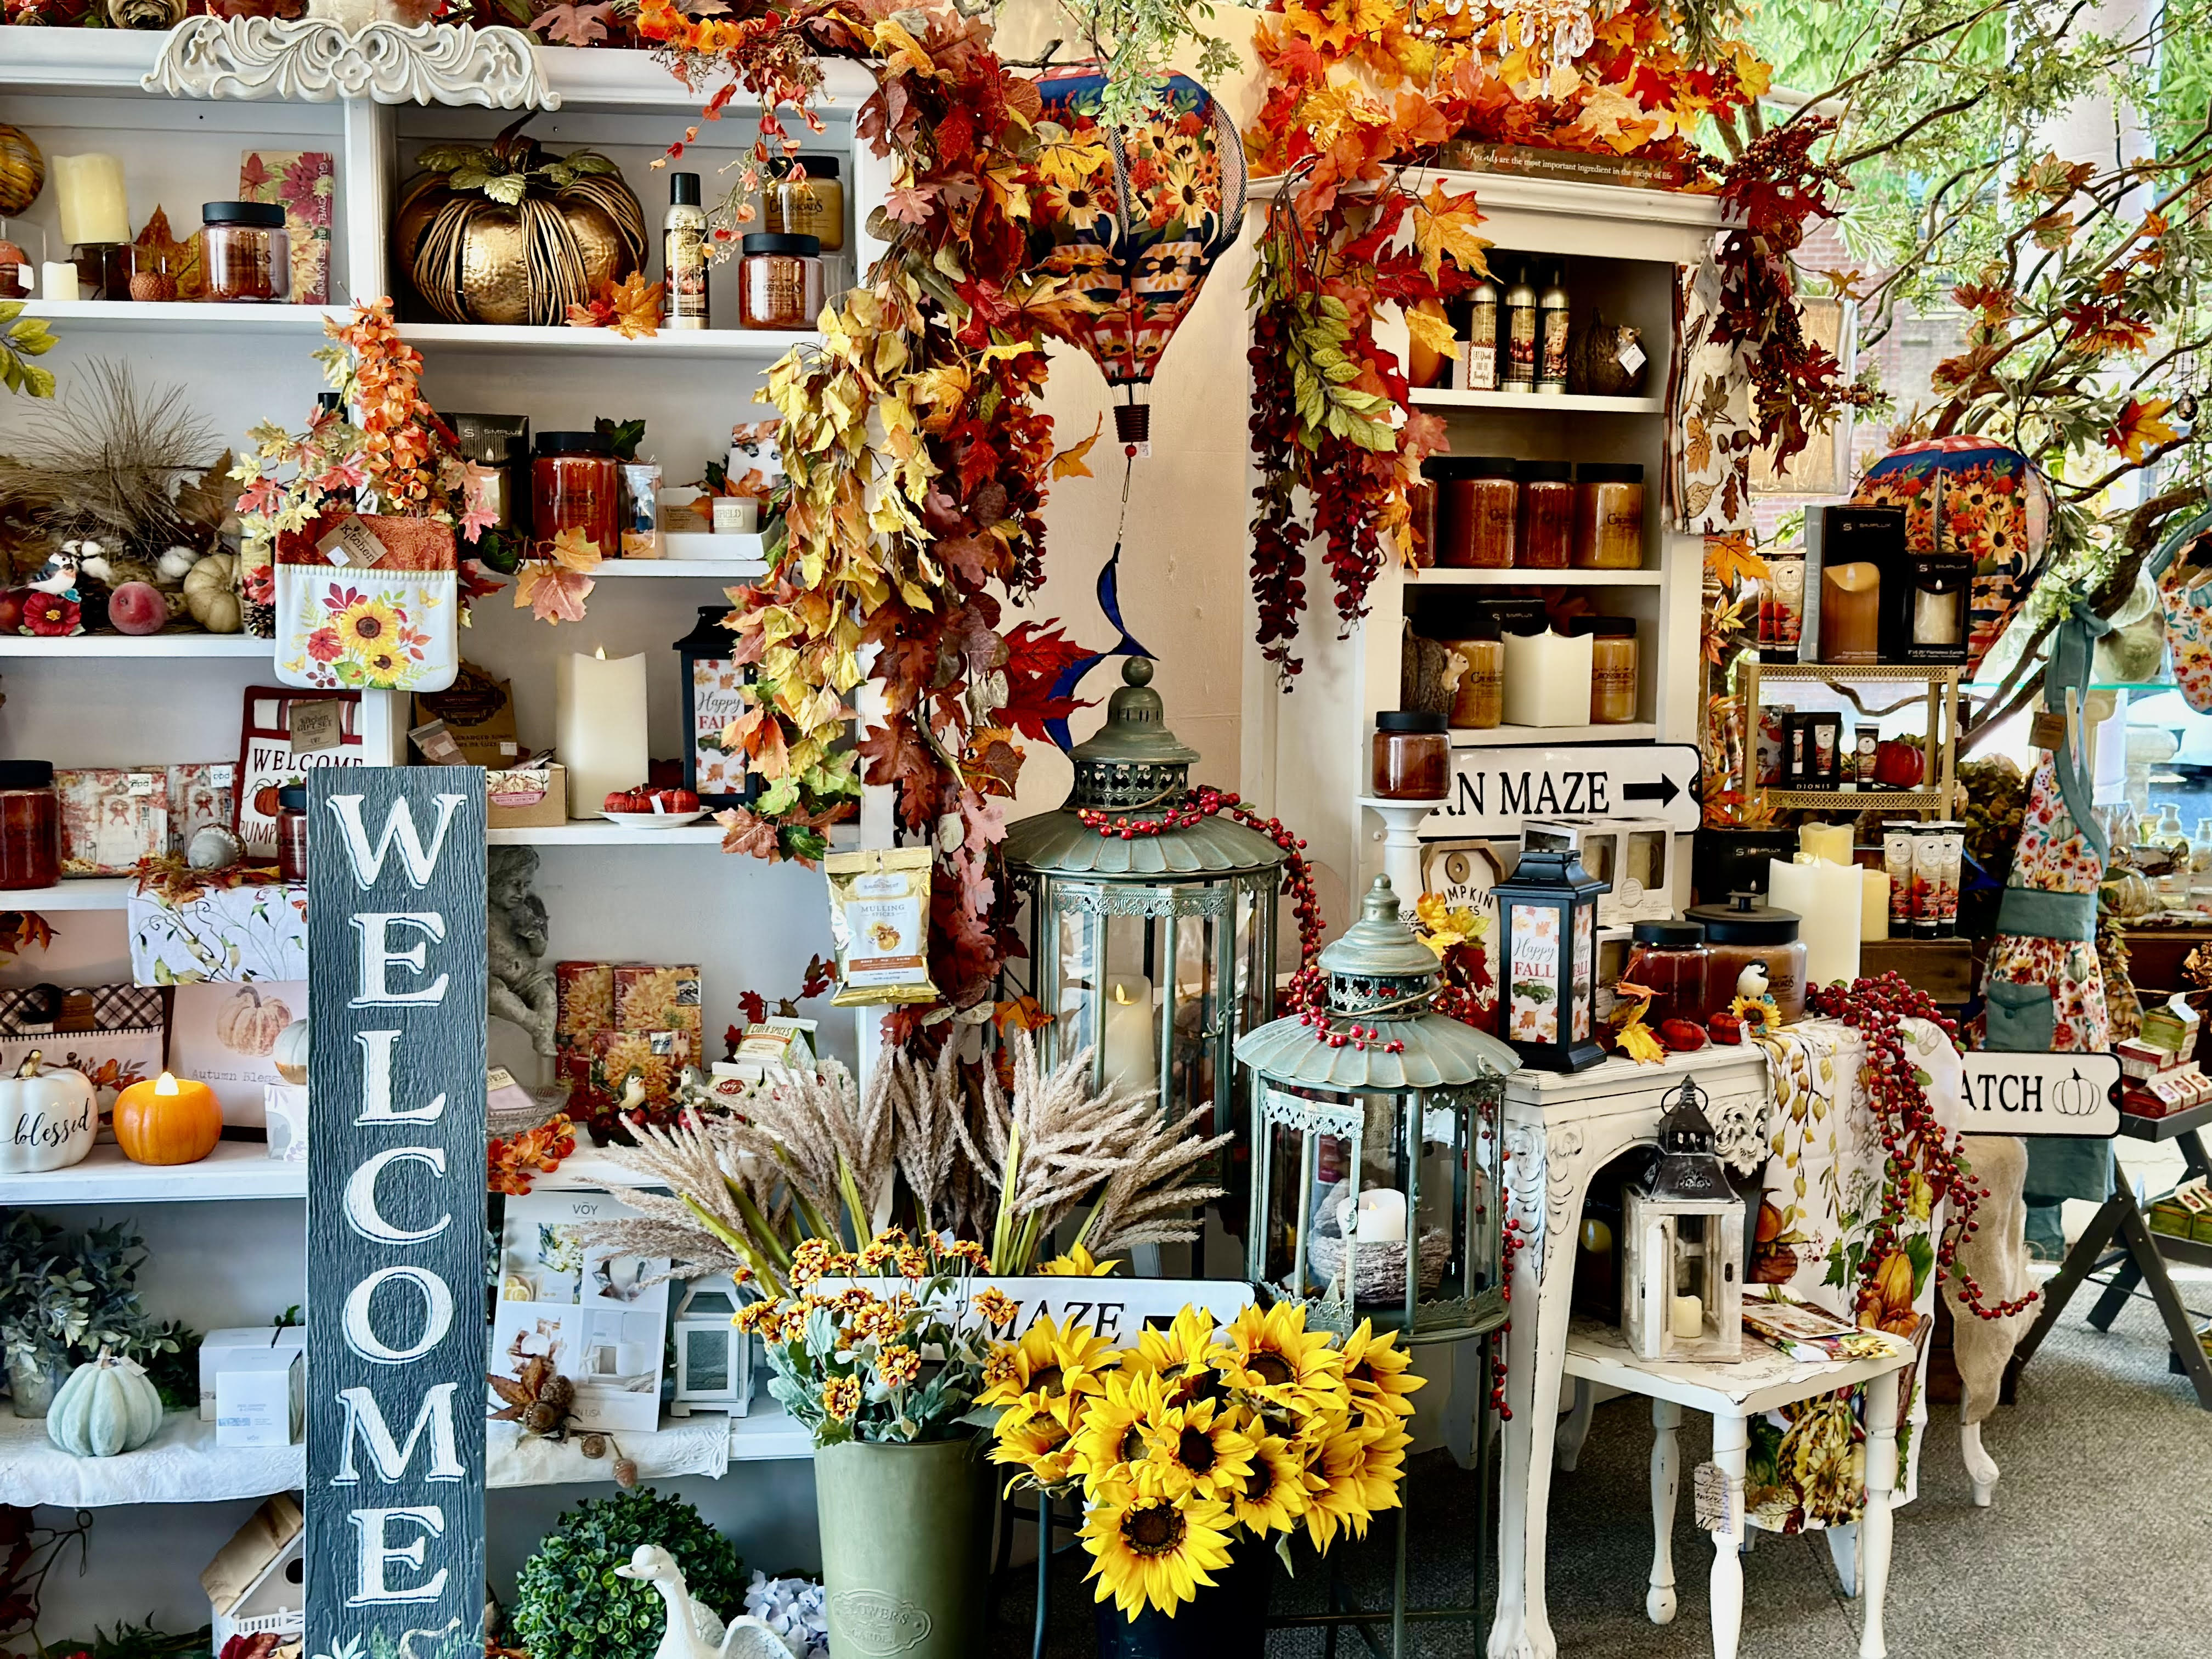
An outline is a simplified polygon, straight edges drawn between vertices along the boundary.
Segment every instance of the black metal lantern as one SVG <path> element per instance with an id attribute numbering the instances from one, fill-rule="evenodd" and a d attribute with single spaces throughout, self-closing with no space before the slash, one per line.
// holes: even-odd
<path id="1" fill-rule="evenodd" d="M 723 748 L 722 732 L 750 708 L 741 689 L 753 682 L 753 668 L 730 659 L 736 639 L 721 623 L 729 613 L 726 605 L 699 607 L 695 629 L 673 646 L 679 655 L 682 690 L 684 787 L 697 795 L 702 806 L 717 810 L 751 803 L 760 790 L 760 780 L 750 771 L 743 751 Z"/>
<path id="2" fill-rule="evenodd" d="M 1745 1210 L 1715 1149 L 1715 1136 L 1695 1080 L 1687 1078 L 1662 1100 L 1659 1160 L 1645 1183 L 1624 1193 L 1623 1333 L 1632 1352 L 1648 1361 L 1735 1362 L 1741 1358 L 1741 1283 Z"/>
<path id="3" fill-rule="evenodd" d="M 1571 848 L 1524 848 L 1511 876 L 1492 889 L 1500 924 L 1499 1031 L 1530 1068 L 1571 1073 L 1599 1063 L 1605 1058 L 1595 1037 L 1596 899 L 1609 885 L 1588 875 Z"/>
<path id="4" fill-rule="evenodd" d="M 1139 821 L 1157 820 L 1184 801 L 1195 753 L 1168 730 L 1149 659 L 1129 658 L 1101 730 L 1072 750 L 1073 787 L 1062 808 L 1013 823 L 1002 849 L 1014 890 L 1028 899 L 1026 958 L 1008 963 L 1007 994 L 1030 993 L 1054 1020 L 1037 1033 L 1048 1059 L 1092 1048 L 1094 1088 L 1155 1089 L 1164 1114 L 1225 1126 L 1233 1117 L 1237 1040 L 1273 1015 L 1276 912 L 1286 853 L 1272 838 L 1224 815 L 1132 836 L 1103 834 L 1080 820 L 1085 808 Z"/>

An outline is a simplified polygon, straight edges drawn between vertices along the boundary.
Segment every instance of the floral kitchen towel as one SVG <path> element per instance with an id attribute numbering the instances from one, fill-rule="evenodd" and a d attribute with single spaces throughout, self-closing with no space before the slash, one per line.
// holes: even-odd
<path id="1" fill-rule="evenodd" d="M 241 157 L 240 200 L 264 204 L 279 204 L 284 207 L 291 253 L 293 303 L 320 305 L 329 302 L 332 213 L 335 182 L 333 156 L 327 153 L 247 150 Z"/>
<path id="2" fill-rule="evenodd" d="M 1860 1034 L 1839 1021 L 1817 1020 L 1790 1026 L 1764 1040 L 1776 1109 L 1745 1296 L 1768 1294 L 1773 1289 L 1914 1342 L 1919 1356 L 1899 1395 L 1898 1502 L 1909 1501 L 1916 1489 L 1927 1350 L 1936 1294 L 1936 1247 L 1944 1217 L 1924 1176 L 1915 1174 L 1897 1196 L 1901 1220 L 1893 1238 L 1871 1257 L 1883 1212 L 1886 1152 L 1860 1077 L 1865 1050 Z M 1752 1420 L 1746 1511 L 1753 1522 L 1785 1534 L 1856 1521 L 1863 1505 L 1865 1391 L 1856 1388 L 1801 1403 Z M 1929 1021 L 1906 1020 L 1900 1030 L 1940 1125 L 1955 1135 L 1964 1117 L 1963 1066 L 1949 1039 Z"/>
<path id="3" fill-rule="evenodd" d="M 1678 295 L 1680 345 L 1674 366 L 1676 422 L 1668 431 L 1669 512 L 1686 533 L 1726 533 L 1751 528 L 1750 469 L 1755 432 L 1741 343 L 1717 343 L 1711 338 L 1721 313 L 1721 278 L 1716 260 L 1710 254 L 1686 276 Z"/>
<path id="4" fill-rule="evenodd" d="M 133 980 L 143 986 L 219 981 L 304 981 L 307 976 L 305 884 L 270 883 L 228 888 L 203 888 L 186 897 L 143 889 L 131 896 L 127 911 Z"/>

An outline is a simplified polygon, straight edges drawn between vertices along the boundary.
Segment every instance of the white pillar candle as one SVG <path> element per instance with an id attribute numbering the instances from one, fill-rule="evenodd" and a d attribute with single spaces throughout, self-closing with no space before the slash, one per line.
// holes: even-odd
<path id="1" fill-rule="evenodd" d="M 1594 644 L 1593 635 L 1565 636 L 1548 629 L 1528 636 L 1505 631 L 1503 698 L 1503 724 L 1534 726 L 1589 726 Z"/>
<path id="2" fill-rule="evenodd" d="M 51 168 L 58 198 L 62 242 L 66 246 L 130 243 L 131 235 L 122 165 L 118 157 L 100 152 L 51 157 Z"/>
<path id="3" fill-rule="evenodd" d="M 1340 1234 L 1360 1243 L 1405 1243 L 1407 1229 L 1407 1212 L 1405 1194 L 1394 1188 L 1370 1188 L 1359 1194 L 1355 1223 L 1352 1200 L 1348 1195 L 1339 1202 L 1336 1214 Z"/>
<path id="4" fill-rule="evenodd" d="M 1769 903 L 1800 917 L 1799 937 L 1807 948 L 1807 981 L 1808 988 L 1840 981 L 1848 986 L 1858 977 L 1863 884 L 1856 867 L 1812 860 L 1788 863 L 1770 860 Z"/>
<path id="5" fill-rule="evenodd" d="M 556 661 L 556 757 L 567 769 L 571 817 L 598 817 L 606 794 L 642 786 L 648 772 L 646 659 L 642 654 L 608 660 L 602 648 L 590 657 L 571 653 Z"/>
<path id="6" fill-rule="evenodd" d="M 1104 1024 L 1100 1038 L 1106 1087 L 1113 1092 L 1158 1092 L 1159 1060 L 1152 987 L 1148 977 L 1139 975 L 1109 975 L 1101 1005 Z"/>
<path id="7" fill-rule="evenodd" d="M 82 297 L 80 276 L 74 263 L 49 261 L 41 263 L 40 289 L 41 297 L 49 301 L 76 301 Z"/>
<path id="8" fill-rule="evenodd" d="M 1836 865 L 1850 865 L 1852 861 L 1853 825 L 1850 823 L 1827 824 L 1808 823 L 1800 825 L 1800 852 Z"/>
<path id="9" fill-rule="evenodd" d="M 1669 1334 L 1676 1340 L 1692 1340 L 1702 1336 L 1704 1329 L 1704 1311 L 1701 1298 L 1695 1295 L 1676 1295 L 1672 1297 L 1669 1317 Z"/>
<path id="10" fill-rule="evenodd" d="M 1862 943 L 1886 940 L 1889 936 L 1891 878 L 1885 870 L 1861 866 L 1862 893 L 1860 937 Z"/>

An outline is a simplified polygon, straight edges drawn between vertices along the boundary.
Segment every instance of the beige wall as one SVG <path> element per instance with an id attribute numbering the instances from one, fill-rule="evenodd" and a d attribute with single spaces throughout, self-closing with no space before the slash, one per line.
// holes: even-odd
<path id="1" fill-rule="evenodd" d="M 1158 678 L 1172 728 L 1202 756 L 1194 778 L 1226 788 L 1239 788 L 1243 653 L 1247 633 L 1246 526 L 1248 520 L 1245 281 L 1249 264 L 1249 237 L 1218 261 L 1162 359 L 1151 390 L 1152 454 L 1133 463 L 1121 568 L 1121 611 L 1133 635 L 1158 656 Z M 1104 649 L 1115 637 L 1096 605 L 1096 577 L 1113 549 L 1124 472 L 1103 374 L 1085 353 L 1057 347 L 1044 402 L 1062 446 L 1079 441 L 1103 416 L 1106 430 L 1089 458 L 1096 476 L 1054 483 L 1048 506 L 1047 580 L 1031 611 L 1009 612 L 1007 627 L 1028 617 L 1060 617 L 1086 647 Z M 1000 12 L 999 47 L 1009 59 L 1033 58 L 1048 40 L 1071 33 L 1064 15 L 1038 0 L 1015 0 Z M 1070 769 L 1049 744 L 1030 744 L 1015 817 L 1057 806 L 1066 796 Z M 1082 690 L 1102 707 L 1080 712 L 1071 725 L 1079 741 L 1097 727 L 1105 698 L 1120 682 L 1118 659 L 1095 667 Z M 1214 89 L 1240 117 L 1256 97 L 1247 75 Z M 1218 15 L 1224 39 L 1247 38 L 1252 14 L 1225 5 Z"/>

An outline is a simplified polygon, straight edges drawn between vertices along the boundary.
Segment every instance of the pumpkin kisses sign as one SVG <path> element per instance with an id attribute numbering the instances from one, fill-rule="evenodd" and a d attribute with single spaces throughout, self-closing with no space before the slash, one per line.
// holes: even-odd
<path id="1" fill-rule="evenodd" d="M 307 1555 L 309 1654 L 340 1659 L 398 1654 L 430 1659 L 480 1649 L 483 1601 L 484 1372 L 486 841 L 483 772 L 476 768 L 313 769 L 309 787 L 310 1125 Z"/>

